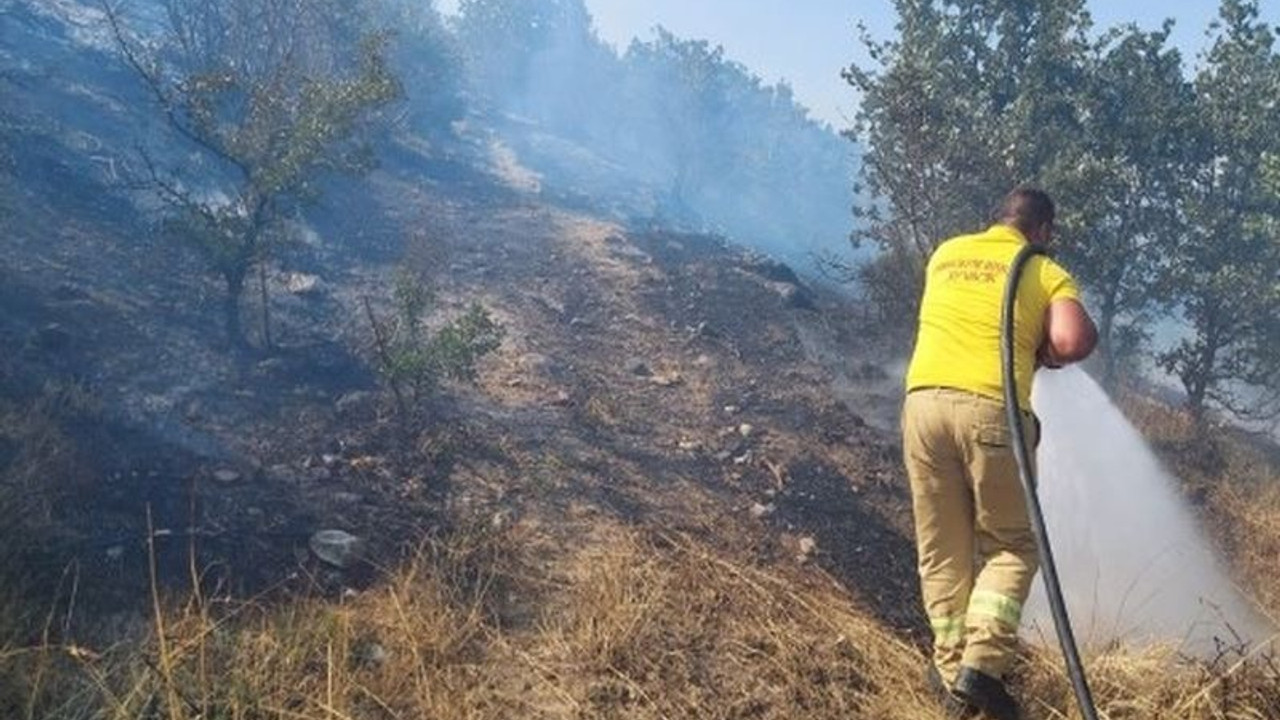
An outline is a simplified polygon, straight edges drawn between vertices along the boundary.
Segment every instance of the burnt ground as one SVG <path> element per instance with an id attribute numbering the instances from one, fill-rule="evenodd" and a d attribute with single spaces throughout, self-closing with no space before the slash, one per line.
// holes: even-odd
<path id="1" fill-rule="evenodd" d="M 54 414 L 77 458 L 60 475 L 32 489 L 50 499 L 24 532 L 35 541 L 10 554 L 9 571 L 25 578 L 35 596 L 66 603 L 65 572 L 75 568 L 79 607 L 126 613 L 146 600 L 149 506 L 161 578 L 178 588 L 189 581 L 192 557 L 210 591 L 243 595 L 271 590 L 332 592 L 370 582 L 425 535 L 446 535 L 460 527 L 534 524 L 546 530 L 549 548 L 586 542 L 593 517 L 607 516 L 662 532 L 692 534 L 725 546 L 749 546 L 760 563 L 803 563 L 829 575 L 879 619 L 920 636 L 909 511 L 889 415 L 895 399 L 857 327 L 858 309 L 834 294 L 804 287 L 789 270 L 712 238 L 627 228 L 548 206 L 489 177 L 486 190 L 423 176 L 397 164 L 370 177 L 371 194 L 342 193 L 356 210 L 321 205 L 308 218 L 316 231 L 273 270 L 270 296 L 278 347 L 237 361 L 227 352 L 218 323 L 219 287 L 183 249 L 153 241 L 144 217 L 125 222 L 81 215 L 71 198 L 23 204 L 5 219 L 1 335 L 7 348 L 1 392 L 12 417 L 54 387 L 75 387 L 93 399 L 90 408 Z M 477 383 L 449 387 L 425 409 L 430 421 L 410 451 L 398 444 L 394 418 L 369 366 L 370 338 L 361 303 L 384 307 L 398 261 L 425 273 L 439 289 L 440 318 L 479 300 L 508 330 L 502 348 L 483 362 Z M 371 565 L 355 571 L 330 570 L 307 552 L 308 535 L 321 528 L 341 528 L 369 540 Z M 317 274 L 320 288 L 296 294 L 285 289 L 291 271 Z M 6 479 L 19 475 L 22 453 L 6 453 Z M 256 302 L 245 297 L 245 323 L 255 329 Z"/>

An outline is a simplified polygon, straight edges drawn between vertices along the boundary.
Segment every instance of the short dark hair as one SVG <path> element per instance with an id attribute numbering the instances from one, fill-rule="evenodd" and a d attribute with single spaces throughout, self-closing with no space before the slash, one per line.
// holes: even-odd
<path id="1" fill-rule="evenodd" d="M 995 220 L 1013 225 L 1024 233 L 1054 222 L 1056 212 L 1054 202 L 1046 192 L 1035 187 L 1021 186 L 1010 192 L 1004 199 L 997 210 Z"/>

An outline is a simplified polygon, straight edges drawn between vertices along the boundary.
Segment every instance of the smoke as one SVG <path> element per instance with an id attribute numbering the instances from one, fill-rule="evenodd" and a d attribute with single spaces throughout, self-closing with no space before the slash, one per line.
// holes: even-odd
<path id="1" fill-rule="evenodd" d="M 638 38 L 620 53 L 598 37 L 582 0 L 512 3 L 499 15 L 514 22 L 494 23 L 482 8 L 503 4 L 490 0 L 459 16 L 459 36 L 470 58 L 469 72 L 474 93 L 494 110 L 487 118 L 524 165 L 545 178 L 544 192 L 609 213 L 624 222 L 719 234 L 808 270 L 820 269 L 816 256 L 852 262 L 856 256 L 848 242 L 856 160 L 856 146 L 807 114 L 786 84 L 769 85 L 708 41 L 683 39 L 659 27 L 648 40 Z"/>
<path id="2" fill-rule="evenodd" d="M 1082 645 L 1097 647 L 1114 642 L 1176 642 L 1184 652 L 1202 655 L 1214 648 L 1213 639 L 1262 641 L 1274 631 L 1227 575 L 1179 492 L 1176 480 L 1165 471 L 1141 437 L 1086 372 L 1071 368 L 1037 375 L 1032 402 L 1044 425 L 1042 442 L 1038 450 L 1039 492 L 1072 624 Z M 1055 636 L 1040 576 L 1028 604 L 1026 627 L 1033 638 L 1047 642 Z"/>

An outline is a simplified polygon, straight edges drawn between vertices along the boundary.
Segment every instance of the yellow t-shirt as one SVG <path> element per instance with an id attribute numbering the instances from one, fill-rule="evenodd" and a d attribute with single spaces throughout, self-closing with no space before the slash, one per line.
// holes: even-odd
<path id="1" fill-rule="evenodd" d="M 1027 241 L 1016 228 L 998 223 L 984 232 L 952 238 L 937 247 L 928 264 L 915 350 L 907 374 L 907 390 L 936 386 L 960 389 L 1003 400 L 1000 346 L 1002 304 L 1007 275 L 1015 255 Z M 1075 282 L 1063 268 L 1047 257 L 1035 256 L 1026 263 L 1020 280 L 1015 317 L 1015 373 L 1019 406 L 1029 410 L 1036 351 L 1043 337 L 1045 312 L 1051 301 L 1080 298 Z"/>

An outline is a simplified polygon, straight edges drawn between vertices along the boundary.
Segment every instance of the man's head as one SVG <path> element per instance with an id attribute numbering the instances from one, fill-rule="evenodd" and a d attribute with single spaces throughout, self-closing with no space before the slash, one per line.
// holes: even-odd
<path id="1" fill-rule="evenodd" d="M 1051 238 L 1055 216 L 1055 206 L 1049 195 L 1040 189 L 1029 187 L 1019 187 L 1008 194 L 1002 202 L 996 213 L 995 221 L 1016 227 L 1031 243 L 1047 244 Z"/>

